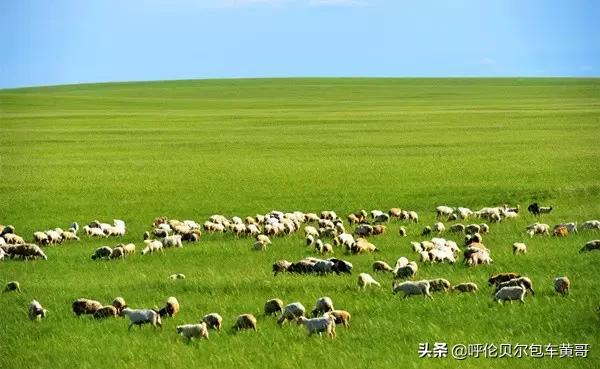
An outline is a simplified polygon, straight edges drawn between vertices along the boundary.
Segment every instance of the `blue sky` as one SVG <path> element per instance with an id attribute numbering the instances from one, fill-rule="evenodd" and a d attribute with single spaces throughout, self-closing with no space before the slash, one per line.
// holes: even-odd
<path id="1" fill-rule="evenodd" d="M 89 82 L 232 77 L 348 76 L 600 76 L 600 1 L 482 0 L 183 0 L 1 0 L 0 5 L 0 88 L 24 86 Z"/>

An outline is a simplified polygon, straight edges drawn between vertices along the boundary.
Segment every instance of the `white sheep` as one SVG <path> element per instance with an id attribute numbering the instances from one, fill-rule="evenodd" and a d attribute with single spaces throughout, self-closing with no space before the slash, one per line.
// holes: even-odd
<path id="1" fill-rule="evenodd" d="M 526 227 L 526 233 L 531 237 L 532 237 L 537 234 L 546 235 L 550 235 L 549 231 L 550 227 L 548 224 L 538 223 L 534 223 Z"/>
<path id="2" fill-rule="evenodd" d="M 582 229 L 591 230 L 593 229 L 600 230 L 600 221 L 598 220 L 587 220 L 589 221 L 585 221 L 581 226 Z"/>
<path id="3" fill-rule="evenodd" d="M 318 299 L 317 300 L 315 306 L 311 313 L 312 313 L 313 316 L 317 316 L 334 310 L 332 299 L 329 297 L 322 297 Z"/>
<path id="4" fill-rule="evenodd" d="M 295 302 L 287 305 L 283 308 L 281 315 L 276 322 L 280 325 L 282 325 L 287 321 L 295 320 L 300 317 L 305 315 L 305 307 L 299 302 Z"/>
<path id="5" fill-rule="evenodd" d="M 83 227 L 85 234 L 91 237 L 95 236 L 96 237 L 107 237 L 107 236 L 101 228 L 93 227 L 87 225 Z"/>
<path id="6" fill-rule="evenodd" d="M 161 241 L 155 240 L 144 240 L 145 246 L 141 253 L 143 255 L 147 253 L 152 253 L 156 251 L 163 251 L 163 244 Z"/>
<path id="7" fill-rule="evenodd" d="M 393 285 L 393 294 L 400 292 L 404 292 L 404 298 L 407 298 L 412 295 L 424 295 L 424 297 L 428 297 L 434 299 L 430 292 L 430 284 L 428 280 L 415 281 L 417 282 L 411 281 L 405 282 L 398 284 Z"/>
<path id="8" fill-rule="evenodd" d="M 205 322 L 198 324 L 188 324 L 177 326 L 176 329 L 177 333 L 186 338 L 187 338 L 189 342 L 192 338 L 196 338 L 200 339 L 204 338 L 208 340 L 209 336 L 207 325 Z"/>
<path id="9" fill-rule="evenodd" d="M 41 320 L 41 319 L 46 317 L 48 312 L 42 306 L 37 300 L 32 300 L 28 308 L 28 315 L 30 320 Z"/>
<path id="10" fill-rule="evenodd" d="M 441 233 L 445 232 L 445 228 L 444 224 L 440 222 L 437 222 L 433 225 L 432 230 L 432 231 L 438 233 L 438 234 Z"/>
<path id="11" fill-rule="evenodd" d="M 122 310 L 122 314 L 128 316 L 131 322 L 128 328 L 129 331 L 133 325 L 138 325 L 141 329 L 141 325 L 146 324 L 151 324 L 155 327 L 157 326 L 162 328 L 162 324 L 160 316 L 156 311 L 149 309 L 137 309 L 125 308 Z"/>
<path id="12" fill-rule="evenodd" d="M 162 239 L 162 243 L 164 248 L 173 247 L 183 247 L 182 242 L 182 236 L 180 235 L 174 235 L 170 236 L 167 236 Z"/>
<path id="13" fill-rule="evenodd" d="M 437 217 L 446 216 L 453 214 L 454 210 L 453 208 L 446 206 L 437 206 L 436 209 Z"/>
<path id="14" fill-rule="evenodd" d="M 520 300 L 524 304 L 524 297 L 527 290 L 521 286 L 510 286 L 508 287 L 504 287 L 499 290 L 495 295 L 494 300 L 503 303 L 504 301 L 508 301 L 512 304 L 512 300 Z"/>
<path id="15" fill-rule="evenodd" d="M 527 252 L 527 248 L 526 244 L 518 242 L 514 242 L 512 246 L 513 254 L 516 254 L 521 253 L 526 254 Z"/>
<path id="16" fill-rule="evenodd" d="M 374 286 L 381 287 L 380 283 L 375 280 L 372 276 L 366 273 L 360 273 L 358 277 L 358 288 L 363 290 L 367 287 L 370 286 Z"/>
<path id="17" fill-rule="evenodd" d="M 308 331 L 309 335 L 316 333 L 323 334 L 321 333 L 326 332 L 328 336 L 332 338 L 336 337 L 335 326 L 335 317 L 331 315 L 325 315 L 325 316 L 317 318 L 308 319 L 302 316 L 298 318 L 298 324 L 302 324 L 306 326 Z"/>

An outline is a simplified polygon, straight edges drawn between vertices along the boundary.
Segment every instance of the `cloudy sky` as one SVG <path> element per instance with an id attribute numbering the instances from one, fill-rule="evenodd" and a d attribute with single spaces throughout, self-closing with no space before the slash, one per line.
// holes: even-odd
<path id="1" fill-rule="evenodd" d="M 600 76 L 600 1 L 488 0 L 188 0 L 8 0 L 0 2 L 0 88 L 86 82 L 238 77 L 330 76 Z"/>

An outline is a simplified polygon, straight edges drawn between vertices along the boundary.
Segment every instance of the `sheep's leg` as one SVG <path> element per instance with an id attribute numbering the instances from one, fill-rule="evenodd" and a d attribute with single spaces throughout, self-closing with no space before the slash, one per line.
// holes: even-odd
<path id="1" fill-rule="evenodd" d="M 132 327 L 134 324 L 135 323 L 131 323 L 128 328 L 128 331 L 130 331 Z"/>

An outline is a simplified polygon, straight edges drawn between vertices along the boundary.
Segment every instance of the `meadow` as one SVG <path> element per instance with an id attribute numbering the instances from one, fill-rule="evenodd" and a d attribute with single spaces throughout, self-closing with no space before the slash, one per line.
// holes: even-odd
<path id="1" fill-rule="evenodd" d="M 418 278 L 444 277 L 454 283 L 473 281 L 481 288 L 476 294 L 435 294 L 433 300 L 416 297 L 405 300 L 391 294 L 391 276 L 370 272 L 374 260 L 393 262 L 400 256 L 416 259 L 409 242 L 422 239 L 421 228 L 434 222 L 436 205 L 479 207 L 520 203 L 522 210 L 533 201 L 555 207 L 542 221 L 551 224 L 600 218 L 600 79 L 373 79 L 345 78 L 341 79 L 271 79 L 203 80 L 94 84 L 0 90 L 0 224 L 14 224 L 18 233 L 29 239 L 34 231 L 99 220 L 124 219 L 129 229 L 124 239 L 88 239 L 45 248 L 49 260 L 0 262 L 0 283 L 18 279 L 24 292 L 0 294 L 0 368 L 302 368 L 493 367 L 598 368 L 600 364 L 598 264 L 600 252 L 577 253 L 585 242 L 600 238 L 600 232 L 585 231 L 563 238 L 539 236 L 529 239 L 523 229 L 536 219 L 523 211 L 518 219 L 493 224 L 484 241 L 496 263 L 489 266 L 421 265 Z M 372 255 L 345 255 L 337 248 L 335 254 L 355 264 L 352 276 L 271 275 L 271 264 L 278 259 L 296 260 L 313 254 L 300 233 L 276 239 L 266 252 L 251 252 L 251 239 L 204 233 L 200 242 L 157 255 L 134 255 L 122 261 L 91 261 L 90 256 L 96 247 L 134 241 L 140 251 L 142 236 L 156 216 L 203 221 L 212 214 L 247 216 L 274 210 L 316 212 L 330 208 L 343 216 L 360 209 L 387 209 L 394 207 L 416 210 L 421 223 L 407 226 L 409 237 L 398 237 L 399 222 L 391 222 L 385 235 L 371 239 L 382 251 Z M 421 342 L 534 344 L 590 343 L 588 358 L 470 358 L 460 362 L 451 358 L 418 358 L 417 348 Z M 265 299 L 278 297 L 287 302 L 301 301 L 309 310 L 320 296 L 331 296 L 337 308 L 352 312 L 351 328 L 338 327 L 337 339 L 307 335 L 305 328 L 292 324 L 280 329 L 273 318 L 260 316 Z M 161 305 L 168 296 L 177 296 L 183 308 L 176 317 L 164 320 L 161 332 L 148 327 L 127 331 L 127 319 L 95 321 L 90 317 L 73 317 L 70 303 L 83 296 L 107 303 L 122 295 L 133 308 Z M 175 325 L 194 322 L 208 312 L 220 312 L 228 328 L 239 313 L 253 313 L 259 317 L 257 332 L 211 333 L 210 340 L 187 344 L 175 333 Z M 491 273 L 516 271 L 532 278 L 537 292 L 522 304 L 494 304 L 486 281 Z M 48 318 L 38 323 L 27 320 L 27 304 L 35 297 L 50 311 Z M 355 285 L 358 272 L 372 273 L 384 287 L 359 293 Z M 555 295 L 551 279 L 567 274 L 573 287 L 568 298 Z M 529 248 L 528 255 L 512 255 L 511 243 L 524 240 Z M 171 273 L 185 273 L 186 280 L 168 280 Z"/>

